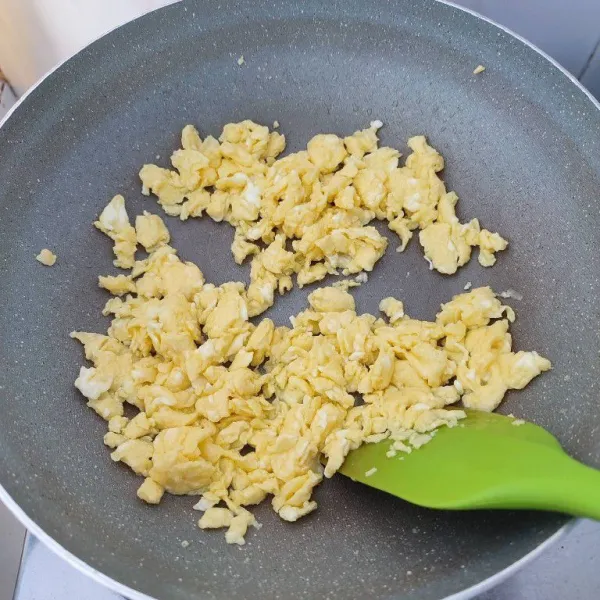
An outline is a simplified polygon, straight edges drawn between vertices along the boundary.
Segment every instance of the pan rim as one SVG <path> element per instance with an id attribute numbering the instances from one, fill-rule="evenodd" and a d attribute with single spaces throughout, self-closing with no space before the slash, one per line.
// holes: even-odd
<path id="1" fill-rule="evenodd" d="M 158 600 L 154 597 L 147 595 L 123 584 L 93 567 L 68 550 L 47 533 L 25 512 L 0 483 L 0 500 L 23 526 L 49 549 L 79 571 L 106 588 L 131 600 Z M 532 550 L 508 566 L 487 578 L 465 589 L 439 600 L 467 600 L 492 589 L 516 573 L 569 533 L 582 519 L 571 517 L 568 521 Z M 432 0 L 468 14 L 493 26 L 516 39 L 537 53 L 565 76 L 583 93 L 596 109 L 600 110 L 600 101 L 571 73 L 553 58 L 534 44 L 519 34 L 474 10 L 461 6 L 450 0 Z M 134 19 L 108 29 L 74 52 L 45 73 L 25 92 L 0 120 L 1 129 L 10 118 L 25 101 L 45 80 L 66 63 L 91 45 L 120 28 L 146 16 L 175 4 L 181 0 L 166 0 L 166 5 L 146 11 Z"/>
<path id="2" fill-rule="evenodd" d="M 4 504 L 26 529 L 28 533 L 32 534 L 49 549 L 76 569 L 107 589 L 121 595 L 130 600 L 158 600 L 155 598 L 133 589 L 104 574 L 73 554 L 49 535 L 31 518 L 25 513 L 0 483 L 0 499 Z M 466 589 L 439 600 L 467 600 L 492 589 L 516 573 L 569 533 L 582 519 L 572 518 L 564 525 L 535 548 L 504 569 Z"/>

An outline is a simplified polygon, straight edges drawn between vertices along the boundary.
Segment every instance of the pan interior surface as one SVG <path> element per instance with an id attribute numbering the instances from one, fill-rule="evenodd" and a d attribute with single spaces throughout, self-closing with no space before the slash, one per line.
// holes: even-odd
<path id="1" fill-rule="evenodd" d="M 513 331 L 516 349 L 535 349 L 552 360 L 554 368 L 522 392 L 509 395 L 502 408 L 546 427 L 579 459 L 600 467 L 598 381 L 599 213 L 596 195 L 600 186 L 599 112 L 583 91 L 535 51 L 496 27 L 450 6 L 418 0 L 368 4 L 356 0 L 292 3 L 281 1 L 184 3 L 154 12 L 103 37 L 49 76 L 25 101 L 0 130 L 0 434 L 0 483 L 29 516 L 68 551 L 122 584 L 159 599 L 318 598 L 392 598 L 434 600 L 467 589 L 513 564 L 557 531 L 567 519 L 552 514 L 426 511 L 338 476 L 317 489 L 318 511 L 295 524 L 283 523 L 266 504 L 255 510 L 263 530 L 249 534 L 244 548 L 226 546 L 221 532 L 199 532 L 192 498 L 168 496 L 158 508 L 142 504 L 134 493 L 141 480 L 111 461 L 102 441 L 105 425 L 86 405 L 72 385 L 83 359 L 80 346 L 67 336 L 74 329 L 103 332 L 107 322 L 99 315 L 107 296 L 96 284 L 97 275 L 113 273 L 110 241 L 91 225 L 113 194 L 124 193 L 131 217 L 145 209 L 163 215 L 154 200 L 142 197 L 137 172 L 146 161 L 166 166 L 184 124 L 194 123 L 203 134 L 217 135 L 224 123 L 249 118 L 267 125 L 278 119 L 291 151 L 299 149 L 317 132 L 349 134 L 376 119 L 383 120 L 382 143 L 405 150 L 408 136 L 424 133 L 445 158 L 447 188 L 458 191 L 460 219 L 479 217 L 483 225 L 508 237 L 511 245 L 492 269 L 482 269 L 474 259 L 453 278 L 430 272 L 415 239 L 404 254 L 394 253 L 395 239 L 365 284 L 355 292 L 359 310 L 375 313 L 380 299 L 390 294 L 403 300 L 410 316 L 432 319 L 440 304 L 461 291 L 466 283 L 516 290 L 524 299 L 507 301 L 518 311 Z M 165 217 L 181 256 L 197 262 L 209 282 L 248 279 L 248 268 L 235 266 L 229 250 L 234 230 L 206 219 L 184 223 Z M 281 324 L 304 306 L 309 287 L 279 299 L 269 315 Z M 58 253 L 57 266 L 44 269 L 33 257 L 45 246 Z M 472 75 L 478 63 L 488 67 L 482 75 Z"/>

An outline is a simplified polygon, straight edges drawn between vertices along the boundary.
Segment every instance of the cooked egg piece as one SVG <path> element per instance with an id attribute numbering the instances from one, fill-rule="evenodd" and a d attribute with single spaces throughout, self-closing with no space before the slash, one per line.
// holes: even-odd
<path id="1" fill-rule="evenodd" d="M 39 253 L 36 257 L 37 261 L 46 266 L 52 266 L 56 263 L 57 257 L 53 252 L 48 249 L 44 248 Z"/>
<path id="2" fill-rule="evenodd" d="M 137 216 L 135 222 L 135 228 L 137 240 L 148 252 L 152 252 L 164 245 L 170 244 L 170 234 L 163 220 L 157 215 L 144 211 L 143 215 Z"/>
<path id="3" fill-rule="evenodd" d="M 104 209 L 97 220 L 94 224 L 97 228 L 111 238 L 114 243 L 113 251 L 116 257 L 114 261 L 115 266 L 126 269 L 132 268 L 135 260 L 135 255 L 137 242 L 135 229 L 131 226 L 125 206 L 125 199 L 120 195 L 116 195 Z"/>

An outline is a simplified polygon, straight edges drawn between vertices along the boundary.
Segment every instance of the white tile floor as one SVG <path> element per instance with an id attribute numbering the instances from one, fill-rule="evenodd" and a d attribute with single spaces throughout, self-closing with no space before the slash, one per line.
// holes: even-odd
<path id="1" fill-rule="evenodd" d="M 8 85 L 4 82 L 2 73 L 0 71 L 0 121 L 4 116 L 5 114 L 13 104 L 15 102 L 15 98 L 11 89 Z"/>
<path id="2" fill-rule="evenodd" d="M 12 598 L 25 534 L 25 530 L 2 503 L 0 503 L 0 530 L 1 534 L 0 549 L 0 600 L 11 600 Z"/>
<path id="3" fill-rule="evenodd" d="M 0 600 L 8 600 L 12 599 L 25 532 L 24 528 L 18 523 L 4 505 L 0 502 Z M 13 103 L 14 98 L 10 89 L 5 86 L 0 76 L 0 121 Z"/>

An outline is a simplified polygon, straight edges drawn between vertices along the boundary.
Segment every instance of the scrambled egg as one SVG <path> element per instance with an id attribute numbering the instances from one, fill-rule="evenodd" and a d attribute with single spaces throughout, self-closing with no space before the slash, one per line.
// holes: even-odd
<path id="1" fill-rule="evenodd" d="M 55 264 L 57 257 L 53 252 L 48 249 L 44 248 L 40 252 L 36 257 L 37 261 L 46 266 L 52 266 Z"/>
<path id="2" fill-rule="evenodd" d="M 437 427 L 456 425 L 465 412 L 451 406 L 462 399 L 464 406 L 490 411 L 497 407 L 508 389 L 521 389 L 551 364 L 535 352 L 512 352 L 509 326 L 515 315 L 488 287 L 477 288 L 444 304 L 433 322 L 410 319 L 399 300 L 385 297 L 379 306 L 383 316 L 356 313 L 354 299 L 346 288 L 366 280 L 365 276 L 341 286 L 317 289 L 309 295 L 309 307 L 291 319 L 291 327 L 278 327 L 268 318 L 254 324 L 248 319 L 273 301 L 273 291 L 289 289 L 293 272 L 306 282 L 338 268 L 347 273 L 371 269 L 385 248 L 383 238 L 365 223 L 378 213 L 406 223 L 406 233 L 421 225 L 430 259 L 450 270 L 464 259 L 471 241 L 493 256 L 493 243 L 474 225 L 461 226 L 451 219 L 456 197 L 444 193 L 435 173 L 442 160 L 420 137 L 412 141 L 414 152 L 408 166 L 398 170 L 396 151 L 376 148 L 374 127 L 343 140 L 332 136 L 316 136 L 304 152 L 273 162 L 284 141 L 247 122 L 226 127 L 221 144 L 209 138 L 202 142 L 192 128 L 184 130 L 184 150 L 175 155 L 180 175 L 145 166 L 142 177 L 171 214 L 198 216 L 203 211 L 235 223 L 240 253 L 254 254 L 250 287 L 232 281 L 219 286 L 207 283 L 197 265 L 180 260 L 161 217 L 144 212 L 131 226 L 122 196 L 115 196 L 94 224 L 114 241 L 115 264 L 131 270 L 127 275 L 101 276 L 98 283 L 112 294 L 102 313 L 113 318 L 106 334 L 73 331 L 72 337 L 82 342 L 90 367 L 82 366 L 75 385 L 109 426 L 104 439 L 114 461 L 122 462 L 144 479 L 136 494 L 147 503 L 158 504 L 165 493 L 200 496 L 194 508 L 202 512 L 199 528 L 226 528 L 226 542 L 243 545 L 248 528 L 260 526 L 248 508 L 269 498 L 274 510 L 285 521 L 294 521 L 317 509 L 312 490 L 339 469 L 349 451 L 364 443 L 393 439 L 390 456 L 425 444 Z M 430 227 L 442 228 L 437 238 L 456 241 L 456 254 L 441 256 L 427 233 Z M 390 178 L 414 178 L 420 200 L 408 200 L 401 187 L 388 187 Z M 150 253 L 146 259 L 134 260 L 138 242 Z M 131 419 L 124 416 L 125 403 L 137 411 Z M 287 233 L 293 238 L 293 252 L 285 248 Z M 268 245 L 264 250 L 253 243 L 261 238 Z M 360 393 L 365 403 L 357 405 L 355 395 Z"/>
<path id="3" fill-rule="evenodd" d="M 125 207 L 125 201 L 122 195 L 116 195 L 102 212 L 98 220 L 94 224 L 98 229 L 110 237 L 114 242 L 113 251 L 115 255 L 114 265 L 127 270 L 133 266 L 135 259 L 134 257 L 137 243 L 136 232 L 130 223 Z"/>
<path id="4" fill-rule="evenodd" d="M 461 225 L 454 211 L 458 198 L 453 192 L 447 192 L 437 173 L 444 168 L 444 160 L 420 135 L 408 141 L 411 152 L 403 166 L 399 166 L 400 153 L 392 148 L 378 146 L 377 132 L 382 121 L 373 121 L 370 127 L 343 138 L 330 134 L 317 135 L 308 142 L 306 150 L 276 159 L 285 147 L 285 137 L 251 121 L 226 124 L 218 140 L 210 136 L 202 140 L 197 130 L 190 124 L 183 129 L 180 148 L 170 158 L 175 171 L 148 164 L 139 171 L 144 193 L 156 195 L 166 213 L 184 220 L 206 214 L 216 221 L 227 221 L 236 229 L 232 249 L 235 261 L 240 264 L 251 256 L 251 281 L 247 294 L 249 316 L 256 316 L 273 305 L 276 292 L 282 294 L 292 289 L 294 276 L 299 287 L 321 280 L 329 274 L 349 275 L 371 270 L 386 250 L 387 240 L 370 224 L 374 219 L 385 220 L 400 239 L 399 251 L 403 251 L 416 230 L 420 230 L 419 239 L 431 268 L 445 274 L 452 274 L 470 259 L 472 248 L 479 247 L 479 262 L 484 266 L 494 265 L 496 252 L 506 248 L 507 242 L 499 235 L 481 228 L 477 218 Z M 115 241 L 116 266 L 130 268 L 133 228 L 124 226 L 122 198 L 118 195 L 96 224 Z"/>

